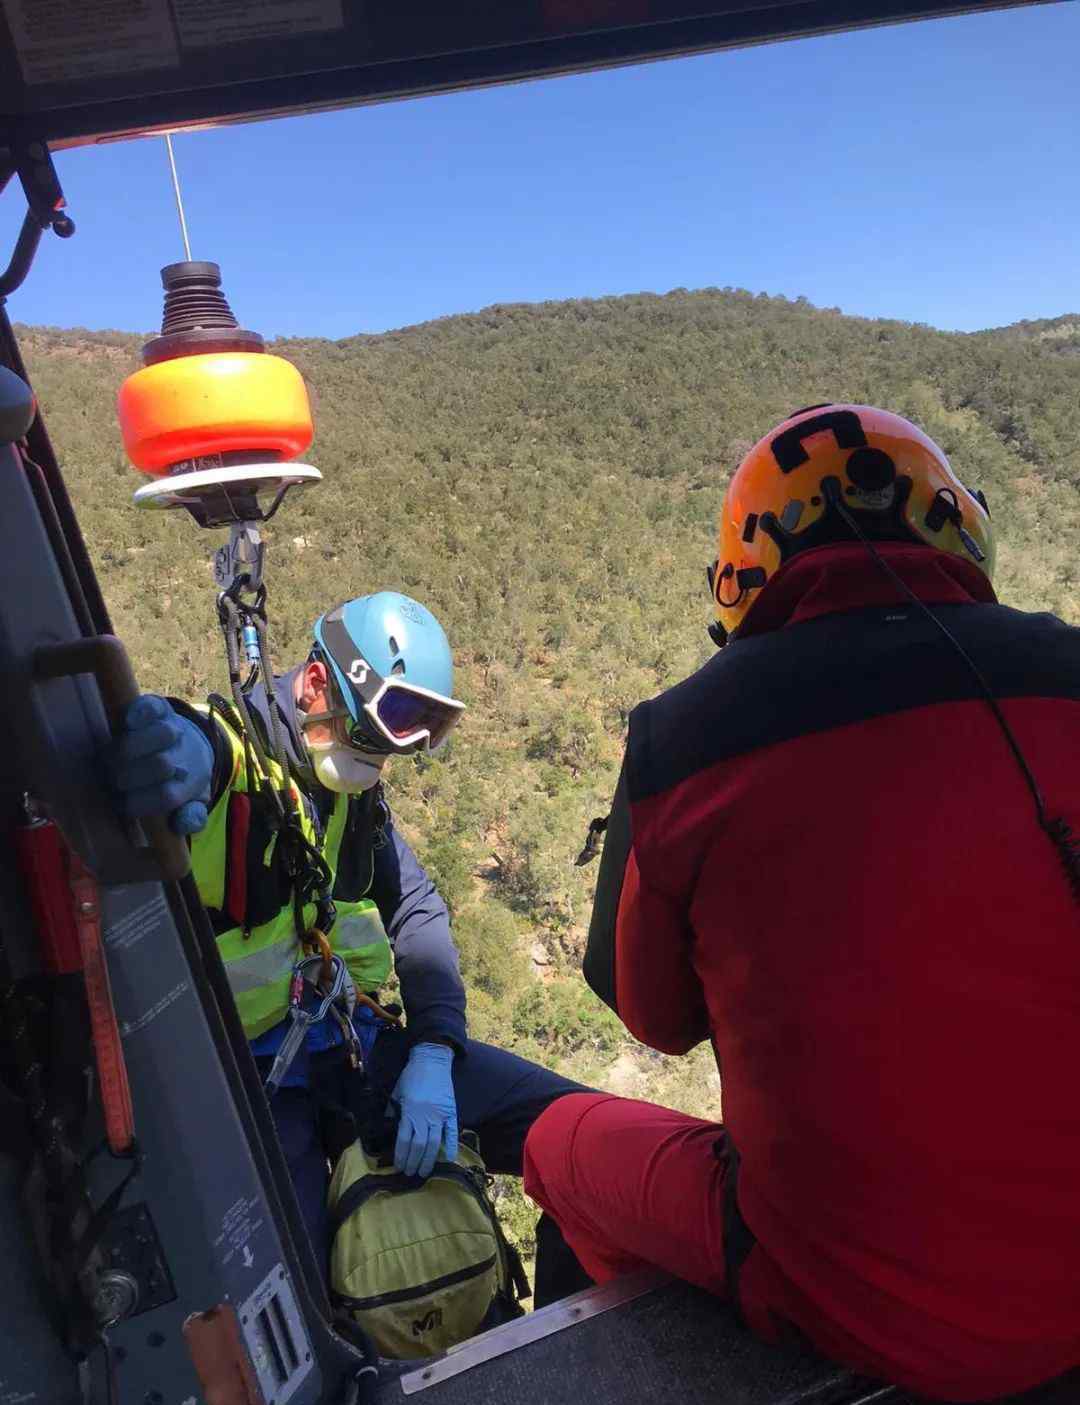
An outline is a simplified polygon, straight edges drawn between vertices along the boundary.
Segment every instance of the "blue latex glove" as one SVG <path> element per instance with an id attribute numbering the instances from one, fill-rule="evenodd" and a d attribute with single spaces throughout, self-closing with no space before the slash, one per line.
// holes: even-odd
<path id="1" fill-rule="evenodd" d="M 106 747 L 103 758 L 108 783 L 120 796 L 125 814 L 136 819 L 168 815 L 171 829 L 185 836 L 201 830 L 207 822 L 214 760 L 212 744 L 194 723 L 176 713 L 163 697 L 146 693 L 133 701 L 125 712 L 122 732 Z"/>
<path id="2" fill-rule="evenodd" d="M 455 1160 L 458 1149 L 457 1109 L 452 1079 L 454 1052 L 443 1044 L 419 1043 L 411 1050 L 408 1060 L 391 1094 L 391 1103 L 396 1104 L 400 1114 L 394 1157 L 395 1169 L 408 1175 L 429 1176 L 438 1158 L 440 1146 L 445 1144 L 445 1160 Z"/>

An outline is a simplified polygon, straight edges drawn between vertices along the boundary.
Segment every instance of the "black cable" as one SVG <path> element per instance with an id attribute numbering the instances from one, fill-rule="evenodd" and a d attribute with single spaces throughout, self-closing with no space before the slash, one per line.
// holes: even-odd
<path id="1" fill-rule="evenodd" d="M 93 1379 L 90 1365 L 91 1353 L 98 1345 L 102 1349 L 105 1386 L 105 1405 L 119 1405 L 119 1390 L 115 1358 L 107 1329 L 102 1329 L 84 1351 L 77 1357 L 80 1385 L 80 1398 L 84 1405 L 90 1405 L 98 1397 L 93 1387 Z"/>
<path id="2" fill-rule="evenodd" d="M 251 614 L 257 632 L 260 664 L 262 671 L 272 734 L 272 746 L 283 777 L 285 800 L 289 807 L 289 835 L 297 853 L 295 889 L 300 908 L 297 918 L 298 933 L 303 936 L 302 907 L 308 901 L 317 900 L 322 910 L 319 917 L 320 926 L 332 921 L 332 904 L 330 896 L 333 875 L 325 857 L 303 834 L 299 811 L 291 789 L 289 762 L 284 738 L 287 724 L 277 698 L 271 666 L 265 607 L 266 594 L 264 586 L 260 591 L 256 607 Z"/>
<path id="3" fill-rule="evenodd" d="M 104 1360 L 106 1383 L 106 1405 L 119 1405 L 119 1393 L 116 1364 L 116 1359 L 107 1332 L 102 1331 L 100 1341 L 104 1356 Z"/>
<path id="4" fill-rule="evenodd" d="M 88 1221 L 82 1228 L 72 1244 L 73 1259 L 72 1278 L 77 1279 L 87 1264 L 119 1208 L 125 1192 L 142 1171 L 144 1156 L 137 1142 L 133 1141 L 129 1152 L 113 1158 L 129 1161 L 130 1167 L 123 1179 L 115 1185 L 99 1206 L 93 1210 Z M 85 1170 L 101 1151 L 107 1149 L 107 1143 L 101 1143 L 86 1157 L 81 1169 Z"/>
<path id="5" fill-rule="evenodd" d="M 282 773 L 283 803 L 293 809 L 288 759 L 284 738 L 285 726 L 274 689 L 274 680 L 271 667 L 265 609 L 265 590 L 261 590 L 256 608 L 249 613 L 257 633 L 259 660 L 267 701 L 267 709 L 270 723 L 272 751 Z"/>
<path id="6" fill-rule="evenodd" d="M 219 617 L 225 642 L 230 684 L 233 700 L 242 722 L 245 736 L 254 751 L 266 778 L 271 777 L 272 773 L 260 734 L 256 730 L 242 685 L 237 640 L 240 628 L 240 615 L 234 596 L 229 592 L 223 592 L 219 598 Z M 272 798 L 280 819 L 286 820 L 289 813 L 289 796 L 287 784 L 284 799 L 268 780 L 266 788 Z"/>
<path id="7" fill-rule="evenodd" d="M 268 779 L 266 789 L 274 801 L 281 824 L 278 841 L 284 846 L 293 890 L 294 914 L 298 940 L 303 941 L 307 934 L 302 909 L 313 900 L 320 907 L 320 924 L 328 931 L 334 917 L 331 896 L 332 874 L 325 857 L 304 836 L 299 808 L 292 792 L 288 756 L 284 740 L 285 722 L 275 696 L 265 615 L 265 589 L 260 590 L 252 607 L 237 600 L 246 578 L 241 578 L 219 597 L 219 615 L 225 640 L 231 689 L 244 734 L 254 750 L 265 777 L 273 776 L 268 754 L 272 755 L 282 775 L 282 787 L 279 792 Z M 268 746 L 264 745 L 249 708 L 245 688 L 241 681 L 237 639 L 243 622 L 253 623 L 258 637 L 259 664 L 263 677 L 269 720 Z"/>
<path id="8" fill-rule="evenodd" d="M 866 548 L 879 567 L 935 626 L 970 672 L 992 712 L 1006 740 L 1034 801 L 1038 823 L 1053 844 L 1064 867 L 1066 879 L 1075 900 L 1080 904 L 1080 842 L 1063 817 L 1048 818 L 1044 797 L 1015 735 L 984 675 L 959 642 L 938 617 L 915 593 L 877 550 L 871 541 L 863 532 L 839 495 L 839 481 L 826 479 L 822 484 L 822 490 L 854 535 Z"/>

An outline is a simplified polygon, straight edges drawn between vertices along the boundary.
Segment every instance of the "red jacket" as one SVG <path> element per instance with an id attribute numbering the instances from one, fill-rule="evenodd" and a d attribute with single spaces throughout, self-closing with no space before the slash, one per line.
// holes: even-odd
<path id="1" fill-rule="evenodd" d="M 738 1202 L 746 1224 L 779 1271 L 787 1316 L 830 1356 L 927 1394 L 969 1399 L 1023 1389 L 1080 1363 L 1080 912 L 1064 856 L 1038 824 L 1032 793 L 969 669 L 860 546 L 840 545 L 797 556 L 766 587 L 738 639 L 687 681 L 635 709 L 599 881 L 585 974 L 639 1040 L 673 1054 L 712 1038 L 723 1080 L 724 1122 L 741 1156 Z M 1002 608 L 977 569 L 922 545 L 880 548 L 919 599 L 932 606 L 990 683 L 1045 798 L 1046 813 L 1080 830 L 1080 631 L 1052 617 Z"/>

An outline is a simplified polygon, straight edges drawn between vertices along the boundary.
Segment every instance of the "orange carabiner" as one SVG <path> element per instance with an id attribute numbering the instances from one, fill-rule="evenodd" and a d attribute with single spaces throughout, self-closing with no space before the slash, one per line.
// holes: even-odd
<path id="1" fill-rule="evenodd" d="M 305 935 L 303 944 L 311 953 L 320 955 L 322 959 L 322 965 L 320 974 L 322 983 L 328 986 L 332 978 L 332 961 L 333 951 L 328 937 L 321 929 L 313 927 Z"/>

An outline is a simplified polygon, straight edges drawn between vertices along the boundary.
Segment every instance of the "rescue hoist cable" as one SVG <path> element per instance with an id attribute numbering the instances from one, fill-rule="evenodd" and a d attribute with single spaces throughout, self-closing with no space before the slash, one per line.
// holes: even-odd
<path id="1" fill-rule="evenodd" d="M 310 815 L 315 841 L 306 834 L 305 801 L 293 780 L 289 723 L 276 695 L 270 648 L 261 524 L 273 517 L 290 488 L 321 480 L 318 470 L 293 460 L 311 441 L 313 430 L 306 386 L 295 366 L 266 352 L 261 335 L 241 329 L 222 291 L 218 265 L 192 260 L 182 196 L 171 139 L 165 139 L 186 261 L 162 269 L 165 302 L 160 335 L 143 347 L 143 368 L 125 381 L 119 396 L 119 417 L 129 458 L 152 479 L 134 495 L 139 506 L 186 509 L 200 527 L 228 527 L 229 539 L 214 554 L 218 620 L 223 637 L 232 702 L 211 694 L 210 705 L 239 736 L 247 769 L 249 797 L 263 799 L 275 832 L 275 857 L 290 885 L 296 940 L 302 954 L 294 969 L 290 1032 L 267 1091 L 279 1085 L 303 1039 L 306 1025 L 331 1013 L 354 1060 L 359 1046 L 351 1021 L 357 995 L 343 957 L 334 953 L 327 935 L 337 918 L 332 897 L 333 873 L 321 850 L 324 829 L 314 806 Z M 303 1005 L 306 986 L 321 991 L 315 1015 Z M 261 683 L 266 705 L 254 708 L 252 694 Z M 243 936 L 252 934 L 244 916 Z"/>
<path id="2" fill-rule="evenodd" d="M 171 133 L 167 132 L 164 135 L 177 211 L 186 260 L 191 262 L 191 250 L 184 208 L 172 142 Z"/>

